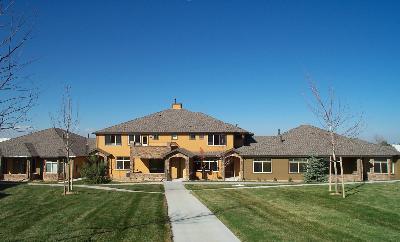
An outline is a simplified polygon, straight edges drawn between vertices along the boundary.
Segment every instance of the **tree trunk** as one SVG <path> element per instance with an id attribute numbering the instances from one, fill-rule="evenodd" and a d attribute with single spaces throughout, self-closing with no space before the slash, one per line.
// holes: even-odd
<path id="1" fill-rule="evenodd" d="M 72 165 L 71 172 L 71 192 L 73 189 L 73 181 L 74 177 L 73 179 L 74 175 L 73 177 L 74 173 L 74 161 L 72 158 L 71 163 L 71 167 Z"/>
<path id="2" fill-rule="evenodd" d="M 343 198 L 345 198 L 345 194 L 344 179 L 343 168 L 343 164 L 342 157 L 340 157 L 341 174 L 342 186 L 342 194 Z"/>
<path id="3" fill-rule="evenodd" d="M 329 192 L 333 191 L 332 190 L 332 157 L 330 157 L 329 164 Z"/>
<path id="4" fill-rule="evenodd" d="M 64 190 L 64 194 L 65 196 L 67 191 L 66 182 L 66 164 L 64 160 L 63 165 L 63 182 Z"/>
<path id="5" fill-rule="evenodd" d="M 338 194 L 338 176 L 337 163 L 335 159 L 334 161 L 334 165 L 335 181 L 335 194 Z"/>

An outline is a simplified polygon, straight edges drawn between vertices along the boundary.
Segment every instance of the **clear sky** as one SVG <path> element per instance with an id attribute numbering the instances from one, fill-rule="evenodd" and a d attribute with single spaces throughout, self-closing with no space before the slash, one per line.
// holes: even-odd
<path id="1" fill-rule="evenodd" d="M 174 0 L 152 1 L 48 1 L 20 1 L 20 8 L 35 8 L 37 12 L 34 39 L 28 44 L 24 54 L 39 60 L 28 67 L 41 91 L 38 104 L 32 112 L 32 125 L 37 129 L 51 127 L 49 113 L 54 113 L 58 108 L 63 87 L 67 82 L 71 85 L 74 98 L 79 103 L 80 121 L 80 133 L 84 134 L 147 114 L 169 108 L 174 98 L 183 103 L 185 108 L 206 113 L 230 123 L 236 124 L 259 135 L 274 135 L 279 127 L 284 131 L 304 123 L 318 124 L 307 106 L 304 95 L 307 91 L 306 75 L 311 75 L 324 90 L 332 85 L 344 102 L 357 111 L 365 113 L 366 128 L 360 137 L 372 140 L 375 135 L 380 135 L 392 142 L 400 142 L 400 1 L 239 1 Z"/>

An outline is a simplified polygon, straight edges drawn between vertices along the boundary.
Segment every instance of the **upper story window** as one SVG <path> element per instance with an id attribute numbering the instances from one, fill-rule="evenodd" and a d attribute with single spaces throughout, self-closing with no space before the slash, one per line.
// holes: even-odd
<path id="1" fill-rule="evenodd" d="M 105 145 L 120 145 L 122 144 L 121 139 L 121 135 L 105 135 Z"/>
<path id="2" fill-rule="evenodd" d="M 381 159 L 383 160 L 374 160 L 374 173 L 376 173 L 387 174 L 388 172 L 388 161 L 385 159 Z"/>
<path id="3" fill-rule="evenodd" d="M 128 138 L 128 144 L 132 144 L 132 143 L 134 144 L 139 143 L 144 146 L 148 145 L 148 136 L 146 135 L 141 135 L 135 134 L 133 135 L 129 135 Z"/>
<path id="4" fill-rule="evenodd" d="M 226 135 L 224 134 L 209 134 L 208 137 L 208 145 L 211 146 L 225 146 L 226 144 Z"/>
<path id="5" fill-rule="evenodd" d="M 289 173 L 302 173 L 306 171 L 307 163 L 307 159 L 301 158 L 297 158 L 295 159 L 289 160 Z"/>
<path id="6" fill-rule="evenodd" d="M 154 134 L 153 136 L 153 140 L 159 140 L 159 134 Z"/>
<path id="7" fill-rule="evenodd" d="M 172 140 L 178 140 L 178 134 L 172 134 L 171 137 Z"/>
<path id="8" fill-rule="evenodd" d="M 253 173 L 272 173 L 272 161 L 273 160 L 269 159 L 258 158 L 253 161 Z"/>
<path id="9" fill-rule="evenodd" d="M 190 134 L 189 135 L 189 139 L 191 140 L 195 140 L 196 138 L 196 134 L 192 133 Z"/>
<path id="10" fill-rule="evenodd" d="M 199 134 L 199 139 L 202 140 L 204 139 L 204 134 Z"/>

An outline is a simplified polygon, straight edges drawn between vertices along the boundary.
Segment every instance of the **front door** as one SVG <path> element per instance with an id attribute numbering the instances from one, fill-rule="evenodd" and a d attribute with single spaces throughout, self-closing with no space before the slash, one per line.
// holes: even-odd
<path id="1" fill-rule="evenodd" d="M 182 159 L 171 159 L 170 163 L 171 167 L 170 171 L 171 173 L 171 177 L 172 179 L 176 179 L 183 178 L 183 173 L 184 163 Z"/>

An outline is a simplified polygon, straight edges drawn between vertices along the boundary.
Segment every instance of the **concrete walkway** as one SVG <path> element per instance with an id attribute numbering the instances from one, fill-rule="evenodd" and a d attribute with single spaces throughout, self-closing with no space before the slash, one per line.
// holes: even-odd
<path id="1" fill-rule="evenodd" d="M 173 241 L 178 242 L 194 242 L 198 241 L 201 242 L 206 241 L 211 242 L 240 241 L 215 215 L 185 188 L 182 182 L 165 182 L 164 184 L 166 197 L 168 205 L 168 213 L 171 223 L 173 237 Z"/>
<path id="2" fill-rule="evenodd" d="M 74 187 L 86 188 L 91 189 L 103 190 L 110 191 L 126 192 L 133 193 L 142 193 L 159 194 L 163 194 L 163 192 L 155 192 L 147 191 L 133 190 L 118 188 L 108 187 L 104 186 L 92 185 L 74 185 Z M 28 185 L 39 186 L 46 186 L 61 187 L 64 185 L 58 183 L 54 184 L 36 183 L 28 183 Z"/>

